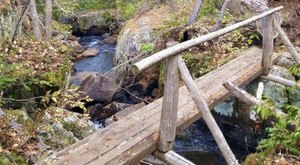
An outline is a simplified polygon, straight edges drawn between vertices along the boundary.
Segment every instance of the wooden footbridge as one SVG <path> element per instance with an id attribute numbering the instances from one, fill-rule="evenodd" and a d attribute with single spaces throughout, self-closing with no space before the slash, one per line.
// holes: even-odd
<path id="1" fill-rule="evenodd" d="M 234 84 L 236 88 L 247 84 L 262 74 L 268 75 L 273 61 L 276 57 L 273 53 L 273 35 L 276 30 L 289 49 L 296 62 L 300 60 L 299 56 L 287 38 L 277 21 L 272 16 L 283 7 L 277 7 L 239 23 L 194 39 L 181 43 L 157 53 L 135 64 L 132 68 L 133 72 L 137 73 L 162 60 L 167 59 L 167 72 L 165 86 L 164 97 L 157 100 L 128 115 L 124 118 L 95 133 L 84 139 L 45 159 L 37 164 L 68 164 L 72 165 L 93 164 L 97 165 L 106 164 L 116 165 L 123 164 L 136 164 L 150 153 L 170 164 L 194 164 L 171 150 L 176 131 L 180 131 L 202 117 L 208 126 L 214 137 L 225 159 L 228 164 L 239 164 L 229 147 L 223 135 L 212 116 L 209 110 L 213 108 L 228 97 L 230 93 L 223 85 L 226 81 Z M 263 36 L 263 49 L 253 47 L 246 51 L 240 56 L 220 67 L 194 81 L 181 58 L 177 54 L 191 47 L 205 42 L 249 24 L 256 21 L 260 21 L 262 25 L 261 31 Z M 247 96 L 253 97 L 238 88 L 237 93 Z M 179 87 L 179 76 L 187 86 Z M 254 101 L 257 98 L 249 98 L 254 100 L 253 104 L 259 104 L 259 100 Z"/>

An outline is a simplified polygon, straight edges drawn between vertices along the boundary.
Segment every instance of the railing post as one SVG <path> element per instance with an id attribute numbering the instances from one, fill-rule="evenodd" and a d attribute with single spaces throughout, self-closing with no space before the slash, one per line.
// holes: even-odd
<path id="1" fill-rule="evenodd" d="M 263 47 L 262 58 L 263 74 L 265 75 L 269 74 L 272 64 L 272 58 L 274 46 L 274 40 L 273 36 L 274 32 L 273 23 L 273 15 L 269 15 L 262 18 L 262 30 L 261 28 L 263 38 L 262 49 Z"/>
<path id="2" fill-rule="evenodd" d="M 176 132 L 176 123 L 178 107 L 179 85 L 178 63 L 178 56 L 176 55 L 168 58 L 167 57 L 166 64 L 166 68 L 165 85 L 164 89 L 163 100 L 161 116 L 160 124 L 159 137 L 158 145 L 157 147 L 160 152 L 166 152 L 172 149 L 173 142 L 175 138 Z"/>

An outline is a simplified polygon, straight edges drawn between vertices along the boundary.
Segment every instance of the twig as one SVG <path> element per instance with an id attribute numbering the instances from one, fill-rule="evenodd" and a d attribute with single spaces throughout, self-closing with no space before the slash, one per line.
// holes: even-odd
<path id="1" fill-rule="evenodd" d="M 28 8 L 30 1 L 31 0 L 27 0 L 27 3 L 25 8 L 24 8 L 22 13 L 16 25 L 12 38 L 11 42 L 9 43 L 8 50 L 6 52 L 4 57 L 6 62 L 9 63 L 11 63 L 8 58 L 8 56 L 11 50 L 13 42 L 15 41 L 17 34 L 18 29 L 20 25 L 22 19 L 28 9 Z"/>
<path id="2" fill-rule="evenodd" d="M 132 93 L 126 89 L 124 88 L 120 88 L 129 94 L 133 96 L 139 100 L 146 102 L 147 104 L 151 103 L 145 99 L 143 99 Z"/>
<path id="3" fill-rule="evenodd" d="M 42 96 L 38 96 L 36 97 L 35 97 L 27 99 L 16 99 L 10 98 L 0 97 L 0 100 L 2 100 L 10 102 L 31 102 L 36 100 L 37 99 L 41 99 L 44 97 Z"/>

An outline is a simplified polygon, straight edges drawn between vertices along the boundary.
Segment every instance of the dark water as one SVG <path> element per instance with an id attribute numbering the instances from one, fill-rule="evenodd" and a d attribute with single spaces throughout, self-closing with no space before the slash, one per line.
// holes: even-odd
<path id="1" fill-rule="evenodd" d="M 225 164 L 224 160 L 221 155 L 213 137 L 203 121 L 199 120 L 191 125 L 187 128 L 181 133 L 177 134 L 176 139 L 174 143 L 174 150 L 178 153 L 186 158 L 196 164 L 203 165 L 220 165 Z"/>
<path id="2" fill-rule="evenodd" d="M 75 68 L 77 73 L 80 72 L 99 72 L 103 74 L 104 73 L 108 72 L 113 66 L 113 60 L 115 52 L 115 45 L 113 44 L 106 44 L 101 41 L 103 38 L 100 36 L 83 36 L 84 37 L 81 37 L 79 43 L 83 46 L 87 48 L 95 48 L 99 49 L 99 53 L 98 55 L 94 57 L 86 58 L 79 60 L 75 62 Z"/>

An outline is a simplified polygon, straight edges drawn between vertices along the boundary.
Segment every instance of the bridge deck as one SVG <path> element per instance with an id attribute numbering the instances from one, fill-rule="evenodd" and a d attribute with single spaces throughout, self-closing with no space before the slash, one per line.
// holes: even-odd
<path id="1" fill-rule="evenodd" d="M 130 114 L 126 117 L 117 122 L 116 122 L 73 145 L 54 155 L 44 160 L 42 163 L 61 164 L 118 164 L 133 164 L 142 159 L 149 154 L 156 150 L 156 143 L 158 139 L 159 122 L 162 102 L 162 98 L 157 100 Z M 257 48 L 251 48 L 235 59 L 209 73 L 195 80 L 199 88 L 206 94 L 205 99 L 211 109 L 219 103 L 225 100 L 230 94 L 222 85 L 226 81 L 230 81 L 237 85 L 242 86 L 247 84 L 260 75 L 262 71 L 261 62 L 261 49 Z M 178 110 L 177 129 L 180 130 L 185 128 L 201 117 L 186 87 L 185 86 L 180 88 L 179 93 L 179 108 Z"/>

